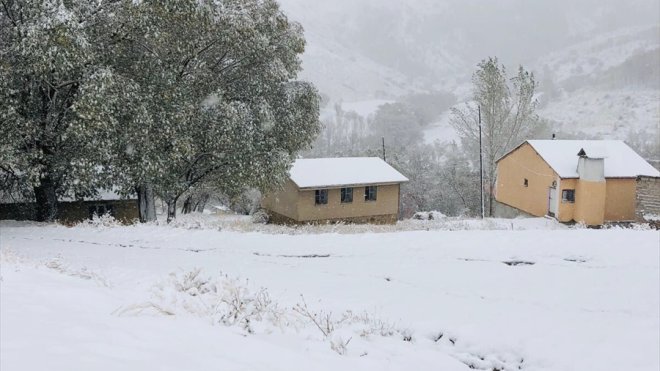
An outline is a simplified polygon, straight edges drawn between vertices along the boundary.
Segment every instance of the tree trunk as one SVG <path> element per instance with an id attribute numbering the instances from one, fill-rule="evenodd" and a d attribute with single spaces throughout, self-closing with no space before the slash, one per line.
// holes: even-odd
<path id="1" fill-rule="evenodd" d="M 176 206 L 178 198 L 177 196 L 176 198 L 167 200 L 167 223 L 169 223 L 176 218 Z"/>
<path id="2" fill-rule="evenodd" d="M 489 160 L 489 166 L 490 172 L 488 178 L 488 216 L 493 218 L 494 196 L 494 192 L 496 180 L 496 167 L 495 160 L 492 156 Z"/>
<path id="3" fill-rule="evenodd" d="M 198 212 L 203 212 L 206 205 L 210 197 L 211 196 L 207 193 L 204 193 L 200 198 L 196 204 L 195 209 Z"/>
<path id="4" fill-rule="evenodd" d="M 54 221 L 57 216 L 58 208 L 55 184 L 50 176 L 41 177 L 40 185 L 34 187 L 34 191 L 36 200 L 36 220 L 41 221 L 50 222 Z"/>
<path id="5" fill-rule="evenodd" d="M 182 208 L 182 214 L 188 214 L 194 212 L 203 212 L 204 208 L 210 197 L 208 193 L 204 192 L 196 195 L 191 194 L 185 198 Z"/>
<path id="6" fill-rule="evenodd" d="M 155 199 L 154 195 L 153 188 L 150 184 L 146 183 L 136 186 L 136 192 L 138 196 L 139 219 L 141 223 L 150 222 L 156 220 L 156 210 Z"/>
<path id="7" fill-rule="evenodd" d="M 188 195 L 184 201 L 182 209 L 182 213 L 184 214 L 188 214 L 194 211 L 193 195 L 191 194 L 192 195 Z"/>

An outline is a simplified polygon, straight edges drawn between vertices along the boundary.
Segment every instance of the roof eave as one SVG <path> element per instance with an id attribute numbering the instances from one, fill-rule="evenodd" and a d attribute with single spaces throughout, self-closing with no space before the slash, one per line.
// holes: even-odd
<path id="1" fill-rule="evenodd" d="M 606 176 L 603 178 L 608 179 L 635 179 L 639 177 L 654 177 L 652 176 L 641 175 L 637 175 L 635 176 Z M 579 175 L 571 176 L 563 176 L 559 175 L 560 179 L 579 179 Z"/>
<path id="2" fill-rule="evenodd" d="M 308 190 L 327 189 L 331 189 L 353 187 L 374 186 L 374 185 L 378 186 L 391 185 L 405 183 L 409 182 L 409 180 L 402 180 L 400 181 L 381 182 L 361 183 L 344 184 L 324 185 L 315 185 L 302 187 L 297 184 L 296 185 L 299 190 Z"/>
<path id="3" fill-rule="evenodd" d="M 525 144 L 528 143 L 528 140 L 525 140 L 517 146 L 506 153 L 496 160 L 495 163 L 496 164 L 503 159 L 511 154 L 517 150 Z M 533 148 L 534 148 L 531 144 L 529 145 Z M 536 151 L 535 148 L 534 150 Z"/>

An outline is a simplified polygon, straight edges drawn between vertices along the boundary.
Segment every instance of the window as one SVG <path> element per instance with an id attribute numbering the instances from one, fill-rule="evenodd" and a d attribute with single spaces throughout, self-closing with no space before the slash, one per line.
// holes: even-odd
<path id="1" fill-rule="evenodd" d="M 88 213 L 89 219 L 93 219 L 95 215 L 100 217 L 101 216 L 108 214 L 112 216 L 114 216 L 114 209 L 112 205 L 109 205 L 99 204 L 97 205 L 93 205 L 88 207 Z"/>
<path id="2" fill-rule="evenodd" d="M 322 190 L 315 190 L 315 204 L 318 205 L 324 205 L 328 203 L 328 192 L 327 188 Z"/>
<path id="3" fill-rule="evenodd" d="M 352 203 L 353 199 L 353 188 L 341 188 L 341 203 Z"/>
<path id="4" fill-rule="evenodd" d="M 366 187 L 365 188 L 365 193 L 364 198 L 365 196 L 365 201 L 376 201 L 377 199 L 377 186 L 368 186 Z"/>
<path id="5" fill-rule="evenodd" d="M 529 183 L 528 184 L 528 180 L 526 177 L 524 180 L 524 187 L 528 187 Z"/>
<path id="6" fill-rule="evenodd" d="M 571 189 L 565 189 L 567 190 L 562 190 L 562 202 L 567 203 L 574 203 L 575 201 L 575 190 Z"/>

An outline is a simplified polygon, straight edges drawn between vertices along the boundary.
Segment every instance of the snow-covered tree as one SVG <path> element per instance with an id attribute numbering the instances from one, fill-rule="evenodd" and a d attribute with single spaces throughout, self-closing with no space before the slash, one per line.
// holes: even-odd
<path id="1" fill-rule="evenodd" d="M 52 0 L 0 0 L 0 131 L 3 135 L 0 145 L 0 171 L 5 177 L 31 188 L 31 194 L 36 200 L 38 220 L 53 220 L 57 213 L 57 198 L 63 194 L 86 195 L 92 194 L 100 187 L 108 186 L 108 180 L 100 163 L 109 156 L 109 135 L 122 116 L 130 110 L 132 84 L 117 74 L 104 63 L 107 37 L 117 2 L 108 0 L 67 2 Z"/>
<path id="2" fill-rule="evenodd" d="M 120 155 L 117 177 L 125 188 L 151 189 L 168 204 L 168 221 L 176 216 L 176 200 L 199 183 L 214 184 L 222 191 L 232 188 L 256 187 L 263 189 L 282 181 L 295 154 L 310 144 L 319 131 L 319 95 L 311 84 L 294 80 L 300 69 L 300 56 L 305 44 L 300 25 L 288 21 L 274 0 L 159 0 L 132 3 L 123 9 L 124 27 L 114 36 L 117 41 L 113 46 L 116 68 L 139 85 L 141 106 L 145 113 L 141 119 L 129 121 L 127 127 L 119 134 L 123 139 L 118 142 Z"/>
<path id="3" fill-rule="evenodd" d="M 403 147 L 416 144 L 423 141 L 423 128 L 425 123 L 420 114 L 407 104 L 398 102 L 393 103 L 388 103 L 380 106 L 372 118 L 370 124 L 370 133 L 374 139 L 373 143 L 380 143 L 381 138 L 385 138 L 386 144 L 390 146 Z"/>
<path id="4" fill-rule="evenodd" d="M 305 157 L 341 156 L 358 155 L 362 154 L 367 146 L 365 139 L 368 134 L 366 119 L 355 112 L 351 111 L 344 111 L 340 104 L 335 104 L 334 107 L 335 114 L 330 118 L 323 120 L 323 127 L 321 133 L 316 139 L 312 146 L 311 150 L 305 153 Z"/>
<path id="5" fill-rule="evenodd" d="M 537 84 L 533 74 L 527 71 L 521 65 L 513 78 L 508 77 L 505 67 L 499 64 L 497 58 L 490 58 L 479 63 L 477 71 L 473 74 L 473 102 L 461 108 L 453 108 L 450 123 L 460 135 L 464 146 L 471 153 L 477 170 L 479 155 L 479 118 L 478 109 L 481 108 L 482 128 L 482 139 L 484 174 L 487 215 L 492 215 L 493 202 L 492 191 L 495 185 L 495 161 L 524 140 L 529 138 L 539 126 L 539 119 L 535 112 L 537 103 L 534 97 Z"/>

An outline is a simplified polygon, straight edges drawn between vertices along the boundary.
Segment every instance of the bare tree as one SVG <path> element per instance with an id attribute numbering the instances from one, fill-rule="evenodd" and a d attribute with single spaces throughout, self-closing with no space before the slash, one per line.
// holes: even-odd
<path id="1" fill-rule="evenodd" d="M 473 102 L 458 108 L 452 108 L 451 124 L 461 137 L 463 146 L 471 154 L 471 158 L 477 163 L 479 159 L 479 109 L 481 110 L 482 126 L 482 143 L 484 167 L 484 174 L 487 209 L 487 214 L 492 216 L 493 204 L 492 191 L 495 185 L 496 160 L 524 140 L 530 138 L 539 127 L 539 119 L 535 112 L 537 104 L 534 95 L 537 85 L 534 75 L 520 66 L 515 77 L 509 78 L 504 66 L 499 64 L 497 58 L 489 58 L 479 63 L 477 71 L 473 74 Z"/>

